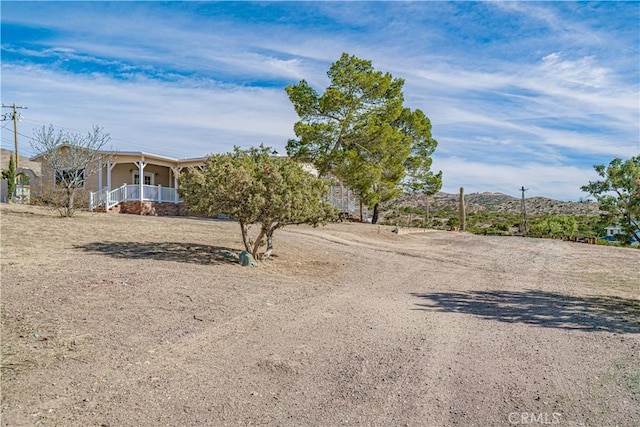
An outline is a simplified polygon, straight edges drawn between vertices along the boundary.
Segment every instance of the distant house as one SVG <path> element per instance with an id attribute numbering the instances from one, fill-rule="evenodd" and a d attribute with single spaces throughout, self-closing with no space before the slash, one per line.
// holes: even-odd
<path id="1" fill-rule="evenodd" d="M 617 242 L 618 240 L 617 236 L 622 234 L 622 230 L 621 226 L 616 224 L 616 225 L 609 226 L 605 227 L 606 235 L 602 239 L 611 242 Z M 631 237 L 631 244 L 637 246 L 638 242 L 635 237 Z M 636 234 L 640 234 L 640 230 L 636 230 Z"/>
<path id="2" fill-rule="evenodd" d="M 16 174 L 18 186 L 16 190 L 17 196 L 27 197 L 24 201 L 28 203 L 29 188 L 36 187 L 41 177 L 41 164 L 37 162 L 32 161 L 26 157 L 19 156 L 18 166 L 16 169 Z M 0 149 L 0 169 L 3 171 L 8 170 L 10 157 L 14 155 L 14 152 L 6 149 Z M 0 202 L 7 202 L 9 197 L 8 190 L 8 183 L 6 179 L 2 179 L 0 185 Z"/>
<path id="3" fill-rule="evenodd" d="M 622 230 L 620 226 L 618 225 L 611 225 L 613 226 L 609 226 L 605 227 L 606 237 L 612 237 L 615 239 L 615 235 L 621 234 Z"/>

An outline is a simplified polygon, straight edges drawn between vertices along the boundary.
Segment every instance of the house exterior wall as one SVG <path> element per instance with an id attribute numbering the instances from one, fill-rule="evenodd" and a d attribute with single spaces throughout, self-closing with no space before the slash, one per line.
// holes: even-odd
<path id="1" fill-rule="evenodd" d="M 612 237 L 618 234 L 621 234 L 621 228 L 617 226 L 609 226 L 605 228 L 607 237 L 608 236 L 612 236 Z"/>
<path id="2" fill-rule="evenodd" d="M 5 178 L 0 181 L 0 202 L 4 203 L 8 201 L 8 182 Z"/>
<path id="3" fill-rule="evenodd" d="M 156 165 L 152 164 L 148 164 L 144 169 L 144 173 L 154 173 L 154 178 L 153 185 L 160 185 L 164 187 L 169 187 L 169 186 L 173 187 L 172 183 L 169 178 L 170 171 L 170 167 Z"/>
<path id="4" fill-rule="evenodd" d="M 129 210 L 138 211 L 142 214 L 154 214 L 163 215 L 172 210 L 167 204 L 178 202 L 179 198 L 174 190 L 177 184 L 177 176 L 184 168 L 201 166 L 207 158 L 176 159 L 143 152 L 113 152 L 101 151 L 99 154 L 102 159 L 98 167 L 98 161 L 88 165 L 85 170 L 92 173 L 85 173 L 83 188 L 78 189 L 79 199 L 86 198 L 90 209 L 99 209 L 100 205 L 112 204 L 115 198 L 124 201 L 128 201 L 132 198 L 144 197 L 145 201 L 155 200 L 158 205 L 141 205 L 136 208 L 129 206 L 123 206 L 124 211 Z M 55 184 L 55 176 L 53 168 L 44 166 L 41 181 L 44 188 L 38 193 L 47 198 Z M 142 194 L 129 186 L 135 186 L 135 177 L 140 171 L 139 165 L 141 161 L 145 164 L 141 180 L 143 184 L 151 177 L 151 185 L 157 188 L 146 188 Z M 45 155 L 39 155 L 30 160 L 45 163 Z M 106 193 L 95 194 L 108 188 L 113 192 L 107 198 Z M 128 189 L 117 191 L 123 184 L 127 185 Z M 69 146 L 61 146 L 59 150 L 69 150 Z M 164 190 L 159 192 L 159 186 Z"/>
<path id="5" fill-rule="evenodd" d="M 53 187 L 54 181 L 53 169 L 47 164 L 43 162 L 41 167 L 42 173 L 42 186 L 46 188 L 50 188 Z"/>
<path id="6" fill-rule="evenodd" d="M 85 173 L 85 176 L 84 189 L 88 191 L 97 191 L 98 187 L 98 173 L 94 165 L 89 165 L 89 167 L 85 170 L 94 170 L 93 174 L 87 176 Z"/>
<path id="7" fill-rule="evenodd" d="M 111 190 L 121 186 L 123 184 L 132 184 L 132 172 L 129 172 L 134 169 L 137 170 L 137 167 L 132 163 L 124 163 L 115 165 L 111 172 Z M 106 186 L 107 174 L 106 165 L 104 173 L 103 171 L 104 186 Z"/>
<path id="8" fill-rule="evenodd" d="M 133 163 L 119 163 L 111 170 L 111 188 L 112 190 L 126 183 L 128 185 L 133 185 L 134 174 L 138 174 L 139 168 Z M 153 185 L 160 185 L 164 187 L 173 187 L 173 180 L 171 176 L 171 171 L 169 167 L 150 164 L 147 164 L 143 171 L 144 174 L 154 174 Z M 103 168 L 102 177 L 102 187 L 107 187 L 107 168 L 106 164 Z M 98 187 L 98 179 L 95 183 L 96 185 L 94 190 L 92 186 L 91 191 L 97 191 Z"/>
<path id="9" fill-rule="evenodd" d="M 43 162 L 42 165 L 42 186 L 45 188 L 53 188 L 55 183 L 54 176 L 54 172 L 53 168 L 49 165 Z M 98 175 L 97 171 L 90 175 L 85 175 L 84 185 L 81 189 L 89 191 L 97 191 L 98 187 Z M 93 166 L 89 165 L 86 169 L 91 170 Z"/>
<path id="10" fill-rule="evenodd" d="M 124 184 L 130 185 L 134 185 L 134 174 L 138 174 L 138 167 L 133 163 L 121 163 L 115 165 L 111 171 L 111 189 L 117 188 Z M 171 170 L 169 167 L 151 164 L 147 164 L 143 172 L 145 174 L 153 174 L 153 185 L 160 185 L 164 187 L 173 187 L 173 178 Z M 106 164 L 102 166 L 102 175 L 97 170 L 90 175 L 85 177 L 84 189 L 88 191 L 95 192 L 102 188 L 107 187 L 108 179 L 108 168 Z M 42 166 L 43 185 L 48 186 L 52 186 L 54 182 L 54 174 L 52 168 L 45 165 Z M 91 164 L 87 169 L 96 169 Z"/>

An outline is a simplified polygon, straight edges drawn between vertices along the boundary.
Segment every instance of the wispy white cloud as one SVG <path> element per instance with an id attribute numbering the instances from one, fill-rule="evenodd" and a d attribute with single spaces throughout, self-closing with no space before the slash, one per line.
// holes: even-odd
<path id="1" fill-rule="evenodd" d="M 264 143 L 282 151 L 297 118 L 283 88 L 304 78 L 321 92 L 328 83 L 326 71 L 343 51 L 372 61 L 376 68 L 405 79 L 405 99 L 409 107 L 422 109 L 432 120 L 434 135 L 440 144 L 434 160 L 434 168 L 445 172 L 445 187 L 454 188 L 467 183 L 486 186 L 476 190 L 514 193 L 512 182 L 564 198 L 577 198 L 593 163 L 606 163 L 614 156 L 630 156 L 640 152 L 638 92 L 640 88 L 639 41 L 638 4 L 495 2 L 310 2 L 225 3 L 185 2 L 86 3 L 82 9 L 68 3 L 43 3 L 36 9 L 15 2 L 3 4 L 3 35 L 2 94 L 4 103 L 17 102 L 30 106 L 25 124 L 53 123 L 66 128 L 84 130 L 96 123 L 105 126 L 121 150 L 139 149 L 179 157 L 226 151 L 234 145 L 248 146 Z M 23 29 L 24 37 L 8 32 Z"/>
<path id="2" fill-rule="evenodd" d="M 571 61 L 563 59 L 561 53 L 555 52 L 542 58 L 542 64 L 541 69 L 545 71 L 548 76 L 554 75 L 557 80 L 580 86 L 594 87 L 596 88 L 604 86 L 608 83 L 608 79 L 609 70 L 596 64 L 593 56 L 583 57 L 576 61 Z"/>
<path id="3" fill-rule="evenodd" d="M 469 142 L 490 135 L 500 140 L 519 139 L 522 143 L 519 152 L 528 156 L 527 143 L 533 150 L 546 154 L 544 148 L 554 147 L 573 150 L 576 158 L 583 154 L 603 154 L 629 156 L 640 150 L 638 139 L 638 107 L 637 90 L 633 85 L 613 80 L 607 67 L 593 67 L 594 58 L 586 58 L 576 61 L 563 60 L 560 54 L 554 53 L 526 67 L 516 65 L 509 68 L 509 75 L 502 67 L 491 73 L 449 67 L 445 70 L 410 70 L 408 82 L 420 96 L 408 97 L 409 101 L 421 106 L 434 121 L 436 132 L 439 125 L 448 137 L 456 136 L 461 141 L 464 133 Z"/>
<path id="4" fill-rule="evenodd" d="M 12 88 L 4 96 L 21 99 L 22 103 L 29 106 L 22 127 L 29 125 L 37 127 L 51 123 L 59 127 L 84 132 L 94 124 L 102 125 L 111 135 L 116 148 L 126 151 L 140 150 L 182 158 L 201 156 L 209 153 L 230 151 L 234 145 L 248 147 L 263 143 L 284 152 L 286 141 L 293 136 L 292 125 L 297 117 L 283 90 L 270 88 L 210 86 L 195 87 L 191 84 L 181 87 L 175 84 L 141 79 L 129 82 L 115 82 L 106 76 L 80 76 L 56 73 L 37 67 L 9 67 L 8 81 L 2 83 Z M 47 86 L 46 94 L 32 89 Z"/>

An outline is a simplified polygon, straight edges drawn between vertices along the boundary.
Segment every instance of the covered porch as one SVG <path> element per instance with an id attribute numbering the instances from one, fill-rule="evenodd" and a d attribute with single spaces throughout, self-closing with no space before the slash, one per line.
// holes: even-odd
<path id="1" fill-rule="evenodd" d="M 97 176 L 96 191 L 89 192 L 89 209 L 94 210 L 98 209 L 107 211 L 124 202 L 148 202 L 177 204 L 181 202 L 178 193 L 178 177 L 183 169 L 189 167 L 202 167 L 206 158 L 200 158 L 179 160 L 162 156 L 139 152 L 121 152 L 115 154 L 109 161 L 99 165 Z"/>

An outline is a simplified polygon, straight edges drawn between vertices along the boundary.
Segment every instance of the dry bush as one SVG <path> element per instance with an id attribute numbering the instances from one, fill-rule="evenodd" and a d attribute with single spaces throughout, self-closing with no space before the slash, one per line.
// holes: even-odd
<path id="1" fill-rule="evenodd" d="M 31 193 L 31 204 L 39 206 L 45 206 L 54 208 L 62 214 L 66 211 L 68 198 L 66 194 L 66 190 L 57 188 L 50 186 L 44 186 L 36 193 Z M 89 206 L 89 191 L 84 189 L 77 189 L 74 197 L 73 210 L 88 210 Z"/>

